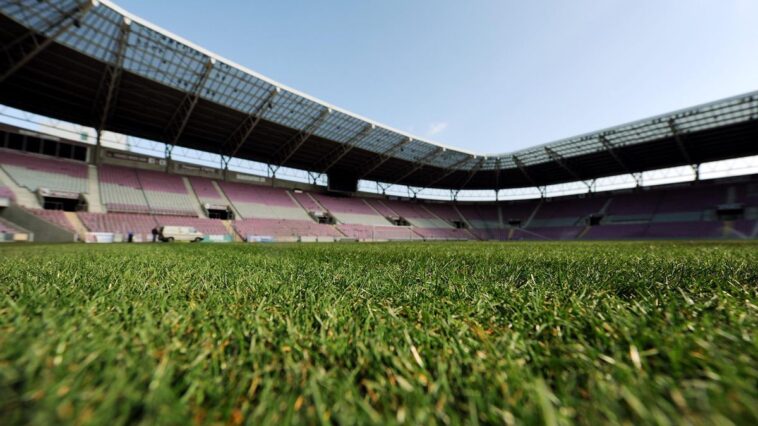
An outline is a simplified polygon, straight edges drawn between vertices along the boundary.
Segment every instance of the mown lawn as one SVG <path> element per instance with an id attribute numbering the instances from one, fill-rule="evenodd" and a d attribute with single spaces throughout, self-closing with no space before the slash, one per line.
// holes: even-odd
<path id="1" fill-rule="evenodd" d="M 0 245 L 0 424 L 107 423 L 186 424 L 391 423 L 422 424 L 497 423 L 757 424 L 758 414 L 758 243 L 489 243 L 278 245 Z"/>

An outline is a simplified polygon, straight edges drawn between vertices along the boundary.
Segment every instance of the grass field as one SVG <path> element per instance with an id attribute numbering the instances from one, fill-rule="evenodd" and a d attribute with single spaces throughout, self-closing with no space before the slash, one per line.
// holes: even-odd
<path id="1" fill-rule="evenodd" d="M 270 245 L 0 245 L 0 423 L 105 423 L 329 423 L 500 423 L 757 424 L 758 408 L 758 244 L 750 243 L 509 243 Z"/>

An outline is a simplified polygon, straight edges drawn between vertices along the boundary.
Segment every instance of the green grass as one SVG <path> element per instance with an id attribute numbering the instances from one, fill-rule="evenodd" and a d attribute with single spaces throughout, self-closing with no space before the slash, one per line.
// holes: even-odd
<path id="1" fill-rule="evenodd" d="M 13 245 L 0 247 L 0 415 L 4 424 L 244 423 L 257 424 L 320 423 L 496 423 L 757 424 L 758 408 L 758 244 L 750 243 L 509 243 L 270 245 Z"/>

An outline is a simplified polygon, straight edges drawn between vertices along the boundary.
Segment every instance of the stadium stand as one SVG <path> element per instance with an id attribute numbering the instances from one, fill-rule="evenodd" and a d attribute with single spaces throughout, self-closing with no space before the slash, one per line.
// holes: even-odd
<path id="1" fill-rule="evenodd" d="M 153 214 L 165 214 L 179 216 L 197 216 L 196 210 L 193 206 L 194 201 L 188 193 L 181 177 L 179 176 L 155 171 L 137 170 L 138 181 L 142 188 L 148 205 L 150 210 Z"/>
<path id="2" fill-rule="evenodd" d="M 498 206 L 494 204 L 483 204 L 477 205 L 469 204 L 465 204 L 457 207 L 466 221 L 470 224 L 472 228 L 485 229 L 495 229 L 502 228 L 498 211 Z"/>
<path id="3" fill-rule="evenodd" d="M 365 200 L 374 210 L 382 216 L 391 220 L 398 220 L 400 216 L 399 214 L 387 206 L 381 199 L 370 198 Z"/>
<path id="4" fill-rule="evenodd" d="M 464 220 L 460 214 L 452 204 L 432 203 L 426 203 L 425 208 L 437 217 L 441 218 L 451 224 L 458 223 L 462 222 Z"/>
<path id="5" fill-rule="evenodd" d="M 200 177 L 189 177 L 191 185 L 200 202 L 204 204 L 224 205 L 226 202 L 214 185 L 212 180 Z"/>
<path id="6" fill-rule="evenodd" d="M 221 187 L 229 200 L 233 203 L 236 209 L 240 214 L 242 219 L 264 218 L 303 221 L 313 221 L 306 212 L 292 200 L 285 189 L 274 188 L 231 182 L 220 182 Z"/>
<path id="7" fill-rule="evenodd" d="M 552 240 L 754 238 L 758 232 L 758 184 L 755 177 L 748 177 L 667 185 L 548 199 L 499 202 L 453 203 L 352 196 L 343 197 L 322 193 L 288 190 L 232 181 L 214 181 L 206 178 L 188 177 L 190 187 L 185 185 L 182 176 L 157 170 L 145 170 L 104 164 L 96 168 L 107 213 L 78 212 L 78 216 L 88 231 L 127 235 L 130 231 L 142 241 L 150 240 L 150 232 L 155 226 L 168 225 L 191 226 L 208 235 L 228 235 L 233 231 L 242 236 L 266 236 L 284 240 L 297 240 L 303 238 L 354 239 L 365 241 L 416 240 Z M 25 182 L 43 182 L 52 174 L 75 175 L 84 180 L 87 167 L 75 162 L 38 157 L 17 155 L 11 161 L 25 166 Z M 197 202 L 220 205 L 231 201 L 242 216 L 226 225 L 221 220 L 198 217 L 196 206 Z M 27 208 L 30 213 L 68 231 L 75 228 L 62 211 Z M 318 223 L 310 213 L 322 214 L 326 211 L 335 217 L 337 224 Z M 0 196 L 13 200 L 14 194 L 6 187 L 0 185 Z"/>
<path id="8" fill-rule="evenodd" d="M 144 241 L 148 241 L 152 238 L 151 231 L 159 224 L 153 215 L 145 214 L 115 213 L 95 213 L 79 212 L 77 215 L 89 231 L 96 232 L 111 232 L 123 235 L 133 234 L 140 237 Z"/>
<path id="9" fill-rule="evenodd" d="M 245 219 L 234 222 L 235 228 L 239 234 L 246 238 L 250 236 L 285 237 L 297 238 L 302 237 L 326 237 L 339 238 L 344 236 L 333 227 L 334 226 L 315 223 L 311 220 L 290 220 L 268 219 Z"/>
<path id="10" fill-rule="evenodd" d="M 374 226 L 383 226 L 390 225 L 389 221 L 370 206 L 361 198 L 336 197 L 323 194 L 314 194 L 314 196 L 320 204 L 326 208 L 341 224 L 352 224 Z"/>
<path id="11" fill-rule="evenodd" d="M 73 225 L 68 219 L 63 211 L 59 210 L 31 209 L 26 209 L 30 212 L 36 216 L 41 218 L 55 225 L 60 227 L 72 231 L 76 231 Z"/>
<path id="12" fill-rule="evenodd" d="M 320 206 L 308 193 L 300 191 L 296 192 L 293 192 L 293 196 L 297 201 L 307 212 L 312 213 L 319 214 L 323 213 L 325 209 Z"/>
<path id="13" fill-rule="evenodd" d="M 405 202 L 393 200 L 378 201 L 384 204 L 399 216 L 406 220 L 415 227 L 424 228 L 434 228 L 441 229 L 452 228 L 451 224 L 437 217 L 422 205 L 414 202 Z"/>
<path id="14" fill-rule="evenodd" d="M 136 170 L 123 167 L 107 165 L 104 165 L 99 168 L 99 173 L 101 197 L 102 202 L 106 207 L 109 212 L 149 213 L 150 209 L 138 177 Z"/>
<path id="15" fill-rule="evenodd" d="M 15 151 L 0 149 L 0 165 L 5 171 L 18 185 L 26 188 L 33 192 L 40 188 L 76 193 L 85 193 L 87 188 L 87 164 L 71 160 L 63 160 L 29 154 L 23 154 Z"/>

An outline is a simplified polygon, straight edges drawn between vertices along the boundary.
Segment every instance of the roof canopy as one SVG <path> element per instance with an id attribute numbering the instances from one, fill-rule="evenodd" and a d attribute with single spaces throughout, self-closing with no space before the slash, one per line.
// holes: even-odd
<path id="1" fill-rule="evenodd" d="M 0 41 L 6 53 L 0 58 L 0 102 L 24 110 L 93 127 L 185 147 L 282 166 L 409 186 L 460 189 L 495 189 L 538 186 L 758 154 L 758 92 L 727 99 L 511 153 L 480 155 L 446 147 L 385 126 L 291 89 L 188 42 L 126 12 L 108 1 L 61 0 L 57 1 L 22 0 L 0 3 Z"/>

